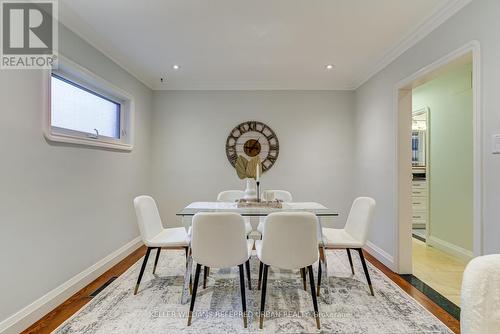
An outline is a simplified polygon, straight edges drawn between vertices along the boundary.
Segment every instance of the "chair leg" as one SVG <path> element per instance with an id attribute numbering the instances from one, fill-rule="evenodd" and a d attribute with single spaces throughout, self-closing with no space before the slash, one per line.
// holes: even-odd
<path id="1" fill-rule="evenodd" d="M 350 249 L 348 248 L 346 248 L 347 253 L 351 269 L 351 271 L 353 275 L 355 274 L 354 271 L 353 263 L 352 258 L 350 251 Z"/>
<path id="2" fill-rule="evenodd" d="M 192 315 L 194 307 L 197 291 L 199 280 L 200 273 L 201 269 L 201 265 L 199 264 L 197 264 L 195 272 L 195 278 L 194 282 L 193 291 L 191 299 L 190 308 L 188 316 L 188 322 L 187 326 L 190 326 L 191 324 L 192 319 Z"/>
<path id="3" fill-rule="evenodd" d="M 319 255 L 321 262 L 323 266 L 322 271 L 324 272 L 326 280 L 328 277 L 328 271 L 327 269 L 328 265 L 326 255 L 326 247 L 322 246 L 320 246 L 319 251 Z"/>
<path id="4" fill-rule="evenodd" d="M 313 274 L 312 265 L 308 266 L 309 276 L 310 282 L 311 292 L 313 303 L 315 314 L 315 318 L 317 326 L 317 329 L 320 329 L 320 323 L 318 306 L 317 299 L 315 291 L 314 275 Z"/>
<path id="5" fill-rule="evenodd" d="M 259 261 L 259 267 L 258 282 L 258 286 L 257 287 L 259 291 L 261 288 L 262 273 L 263 267 L 263 263 Z"/>
<path id="6" fill-rule="evenodd" d="M 371 281 L 366 263 L 363 253 L 362 249 L 360 248 L 356 250 L 358 251 L 362 264 L 363 268 L 366 278 L 370 291 L 372 296 L 374 296 L 374 293 Z"/>
<path id="7" fill-rule="evenodd" d="M 307 291 L 307 287 L 306 276 L 307 272 L 306 268 L 302 268 L 300 269 L 303 283 L 303 287 L 305 291 Z"/>
<path id="8" fill-rule="evenodd" d="M 322 273 L 322 269 L 321 260 L 318 263 L 318 274 L 317 291 L 317 296 L 320 296 L 321 277 Z"/>
<path id="9" fill-rule="evenodd" d="M 259 316 L 259 329 L 263 329 L 264 312 L 265 308 L 265 302 L 267 286 L 268 266 L 269 265 L 264 264 L 263 267 L 263 281 L 261 295 L 260 315 Z"/>
<path id="10" fill-rule="evenodd" d="M 185 247 L 186 265 L 186 270 L 188 270 L 188 259 L 190 251 L 190 247 L 188 246 L 189 247 Z M 192 293 L 192 275 L 189 275 L 189 291 L 191 295 Z"/>
<path id="11" fill-rule="evenodd" d="M 203 281 L 203 289 L 206 289 L 206 286 L 208 274 L 209 267 L 205 266 L 204 265 Z"/>
<path id="12" fill-rule="evenodd" d="M 155 259 L 153 271 L 153 274 L 155 274 L 155 273 L 159 259 L 161 248 L 160 246 L 159 248 L 157 248 L 156 258 Z"/>
<path id="13" fill-rule="evenodd" d="M 151 252 L 152 248 L 148 247 L 142 264 L 139 275 L 134 291 L 134 295 L 136 295 L 138 291 L 139 285 L 141 281 L 149 256 Z"/>
<path id="14" fill-rule="evenodd" d="M 243 316 L 244 328 L 247 328 L 247 316 L 246 305 L 245 288 L 244 275 L 244 271 L 243 264 L 242 264 L 237 267 L 239 267 L 240 283 L 241 296 L 242 306 Z"/>
<path id="15" fill-rule="evenodd" d="M 247 260 L 245 263 L 246 275 L 247 273 L 248 286 L 249 290 L 252 290 L 251 281 L 250 263 L 250 260 Z"/>

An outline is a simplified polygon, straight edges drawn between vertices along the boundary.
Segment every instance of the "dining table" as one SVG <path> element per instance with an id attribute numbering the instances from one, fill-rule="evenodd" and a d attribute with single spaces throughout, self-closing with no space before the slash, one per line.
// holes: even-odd
<path id="1" fill-rule="evenodd" d="M 330 209 L 319 203 L 313 202 L 286 202 L 280 203 L 280 207 L 272 206 L 258 206 L 254 207 L 244 206 L 237 202 L 193 202 L 179 211 L 176 215 L 181 217 L 187 230 L 191 223 L 191 219 L 183 219 L 191 217 L 200 212 L 234 212 L 246 217 L 265 217 L 270 214 L 276 212 L 310 212 L 316 215 L 318 219 L 318 239 L 320 244 L 323 239 L 321 219 L 325 217 L 336 217 L 340 215 L 337 211 Z M 189 284 L 192 273 L 192 258 L 189 244 L 183 289 L 181 299 L 181 304 L 187 304 L 189 297 Z M 320 261 L 323 269 L 326 274 L 326 261 Z"/>

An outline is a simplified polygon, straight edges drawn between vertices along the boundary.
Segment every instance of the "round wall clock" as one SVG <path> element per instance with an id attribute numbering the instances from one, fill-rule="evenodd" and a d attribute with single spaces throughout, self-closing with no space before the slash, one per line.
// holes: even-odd
<path id="1" fill-rule="evenodd" d="M 232 130 L 227 138 L 226 145 L 226 154 L 229 161 L 234 168 L 237 159 L 240 155 L 248 159 L 250 159 L 258 155 L 262 163 L 262 171 L 264 172 L 270 169 L 276 161 L 279 153 L 279 142 L 277 136 L 271 128 L 262 122 L 252 121 L 248 121 L 238 125 Z"/>

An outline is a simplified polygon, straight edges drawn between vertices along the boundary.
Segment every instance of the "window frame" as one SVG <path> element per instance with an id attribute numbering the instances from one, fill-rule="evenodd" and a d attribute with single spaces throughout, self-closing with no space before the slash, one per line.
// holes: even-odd
<path id="1" fill-rule="evenodd" d="M 44 95 L 47 100 L 46 109 L 44 120 L 44 135 L 50 141 L 76 144 L 90 146 L 129 151 L 133 150 L 134 108 L 134 102 L 132 96 L 120 88 L 112 84 L 85 68 L 77 64 L 61 55 L 59 55 L 58 69 L 46 71 L 46 89 Z M 52 106 L 51 105 L 51 85 L 52 75 L 56 76 L 74 86 L 89 92 L 90 93 L 120 105 L 120 138 L 109 137 L 60 127 L 52 126 L 51 121 Z"/>

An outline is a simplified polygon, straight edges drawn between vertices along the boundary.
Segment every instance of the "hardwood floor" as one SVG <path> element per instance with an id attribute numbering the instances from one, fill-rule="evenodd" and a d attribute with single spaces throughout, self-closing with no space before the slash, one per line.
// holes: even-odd
<path id="1" fill-rule="evenodd" d="M 92 299 L 89 295 L 109 280 L 110 278 L 118 276 L 125 272 L 130 267 L 144 256 L 146 251 L 146 247 L 142 246 L 99 277 L 94 281 L 79 291 L 67 300 L 24 331 L 21 334 L 34 333 L 41 334 L 50 333 L 54 330 L 67 319 L 69 318 Z"/>
<path id="2" fill-rule="evenodd" d="M 50 333 L 92 299 L 89 295 L 105 283 L 111 278 L 120 275 L 141 258 L 145 253 L 147 247 L 141 247 L 126 258 L 110 269 L 94 281 L 78 292 L 62 304 L 27 329 L 21 334 L 34 333 L 41 334 Z M 412 297 L 414 298 L 452 330 L 456 333 L 460 333 L 459 322 L 451 316 L 422 293 L 411 285 L 397 274 L 394 273 L 371 255 L 365 252 L 366 259 L 380 270 Z"/>
<path id="3" fill-rule="evenodd" d="M 392 271 L 372 256 L 365 251 L 366 259 L 380 270 L 387 276 L 407 293 L 420 303 L 425 308 L 429 311 L 451 329 L 455 333 L 460 333 L 460 325 L 459 321 L 454 318 L 443 309 L 436 304 L 421 292 L 400 276 Z"/>
<path id="4" fill-rule="evenodd" d="M 427 245 L 421 241 L 413 238 L 413 275 L 417 277 L 425 283 L 434 289 L 446 298 L 460 307 L 460 296 L 463 274 L 468 261 L 452 256 L 436 248 Z"/>

